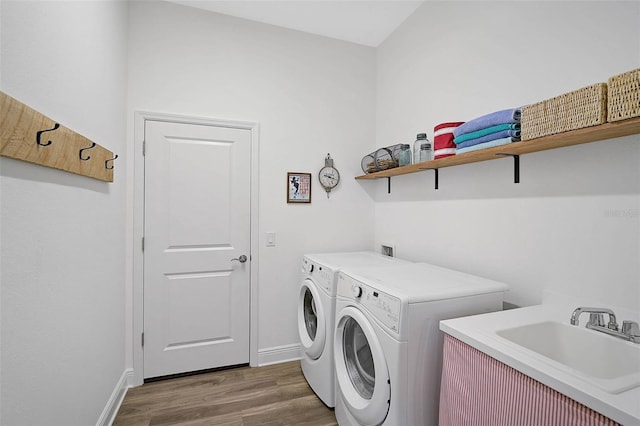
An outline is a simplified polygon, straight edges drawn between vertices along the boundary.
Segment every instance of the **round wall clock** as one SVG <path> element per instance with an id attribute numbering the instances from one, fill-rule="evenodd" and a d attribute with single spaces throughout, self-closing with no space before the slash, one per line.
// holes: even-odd
<path id="1" fill-rule="evenodd" d="M 340 180 L 340 175 L 338 171 L 334 166 L 333 160 L 328 153 L 325 159 L 325 165 L 320 171 L 318 176 L 320 183 L 327 193 L 328 199 L 331 190 L 337 186 Z"/>

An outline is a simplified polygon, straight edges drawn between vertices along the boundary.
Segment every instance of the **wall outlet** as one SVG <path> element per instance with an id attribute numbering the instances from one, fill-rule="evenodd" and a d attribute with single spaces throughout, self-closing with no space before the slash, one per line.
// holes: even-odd
<path id="1" fill-rule="evenodd" d="M 394 257 L 395 253 L 395 247 L 391 245 L 386 244 L 382 244 L 381 247 L 381 253 L 386 256 L 393 257 Z"/>

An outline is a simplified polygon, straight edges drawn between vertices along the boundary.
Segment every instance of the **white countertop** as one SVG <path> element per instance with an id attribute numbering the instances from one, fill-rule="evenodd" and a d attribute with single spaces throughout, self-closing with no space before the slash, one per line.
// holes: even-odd
<path id="1" fill-rule="evenodd" d="M 569 324 L 572 311 L 580 305 L 565 305 L 556 301 L 534 306 L 442 321 L 440 323 L 441 330 L 507 365 L 610 418 L 626 426 L 640 426 L 640 386 L 617 394 L 609 393 L 557 362 L 499 336 L 496 332 L 506 329 L 544 321 L 554 321 Z M 624 320 L 639 320 L 638 313 L 614 308 L 619 324 Z M 580 327 L 584 327 L 588 314 L 583 314 Z M 624 343 L 631 345 L 640 345 L 629 342 Z"/>

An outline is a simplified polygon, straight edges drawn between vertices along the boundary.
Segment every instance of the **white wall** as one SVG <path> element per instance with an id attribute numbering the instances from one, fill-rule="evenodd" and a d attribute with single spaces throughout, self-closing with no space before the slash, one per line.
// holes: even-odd
<path id="1" fill-rule="evenodd" d="M 369 249 L 373 243 L 373 201 L 352 178 L 359 173 L 360 158 L 374 142 L 375 96 L 375 49 L 163 2 L 132 2 L 130 8 L 129 93 L 128 105 L 130 119 L 136 110 L 258 122 L 260 126 L 260 191 L 259 216 L 260 244 L 251 250 L 259 254 L 259 350 L 263 352 L 298 343 L 296 315 L 296 307 L 302 255 L 307 252 Z M 309 172 L 313 174 L 312 203 L 308 205 L 286 205 L 286 171 Z M 344 178 L 328 200 L 317 179 L 317 175 L 329 151 Z M 276 247 L 266 247 L 265 232 L 276 232 Z"/>
<path id="2" fill-rule="evenodd" d="M 120 159 L 115 162 L 115 182 L 111 184 L 3 157 L 0 161 L 0 182 L 2 351 L 1 378 L 1 425 L 87 425 L 96 423 L 125 370 L 124 313 L 124 257 L 126 169 Z M 3 0 L 1 4 L 1 65 L 0 90 L 122 156 L 126 140 L 125 99 L 126 85 L 126 4 L 121 2 L 44 2 Z"/>
<path id="3" fill-rule="evenodd" d="M 427 2 L 378 50 L 160 2 L 132 2 L 128 29 L 126 4 L 118 2 L 20 2 L 3 0 L 0 7 L 2 28 L 0 89 L 121 155 L 113 185 L 9 159 L 1 158 L 2 348 L 2 424 L 93 424 L 125 368 L 123 334 L 131 332 L 131 281 L 124 290 L 125 253 L 131 254 L 131 230 L 125 244 L 125 211 L 132 210 L 132 187 L 125 204 L 125 182 L 131 183 L 133 111 L 140 110 L 260 122 L 260 146 L 259 348 L 265 350 L 297 343 L 295 312 L 300 256 L 309 251 L 373 249 L 382 241 L 395 244 L 400 256 L 437 263 L 504 280 L 513 285 L 508 301 L 524 305 L 538 302 L 544 288 L 587 295 L 598 301 L 639 309 L 639 196 L 640 188 L 638 136 L 523 156 L 520 185 L 513 185 L 511 161 L 506 159 L 441 170 L 439 191 L 433 191 L 433 176 L 428 173 L 393 178 L 391 195 L 386 193 L 386 182 L 355 182 L 361 157 L 375 147 L 414 139 L 415 134 L 447 120 L 465 120 L 502 108 L 534 102 L 599 81 L 640 65 L 640 6 L 635 2 Z M 314 178 L 312 205 L 287 205 L 284 199 L 286 171 L 317 172 L 330 151 L 344 179 L 328 200 Z M 277 232 L 277 247 L 265 248 L 265 232 Z M 127 101 L 128 131 L 123 114 L 126 84 L 130 85 Z M 125 78 L 127 34 L 129 70 Z M 125 324 L 125 290 L 128 301 Z"/>
<path id="4" fill-rule="evenodd" d="M 398 254 L 416 261 L 427 261 L 506 281 L 512 285 L 507 301 L 520 305 L 540 303 L 543 289 L 590 298 L 594 303 L 640 309 L 640 195 L 640 137 L 636 135 L 607 141 L 521 156 L 521 184 L 513 184 L 513 161 L 509 158 L 440 170 L 439 191 L 434 190 L 433 171 L 392 178 L 392 194 L 387 194 L 386 181 L 360 183 L 376 202 L 376 242 L 395 243 Z M 414 140 L 416 133 L 426 131 L 431 141 L 435 124 L 451 121 L 465 121 L 494 111 L 533 103 L 598 82 L 606 82 L 609 76 L 640 67 L 640 2 L 425 2 L 377 51 L 377 95 L 376 146 Z"/>

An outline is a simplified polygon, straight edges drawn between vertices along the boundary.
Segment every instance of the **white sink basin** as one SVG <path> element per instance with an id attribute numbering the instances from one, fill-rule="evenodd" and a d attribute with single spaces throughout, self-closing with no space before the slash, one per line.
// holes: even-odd
<path id="1" fill-rule="evenodd" d="M 595 331 L 580 327 L 553 321 L 544 321 L 496 331 L 497 335 L 573 370 L 585 379 L 607 392 L 615 394 L 640 386 L 640 345 L 630 343 L 624 340 Z"/>

